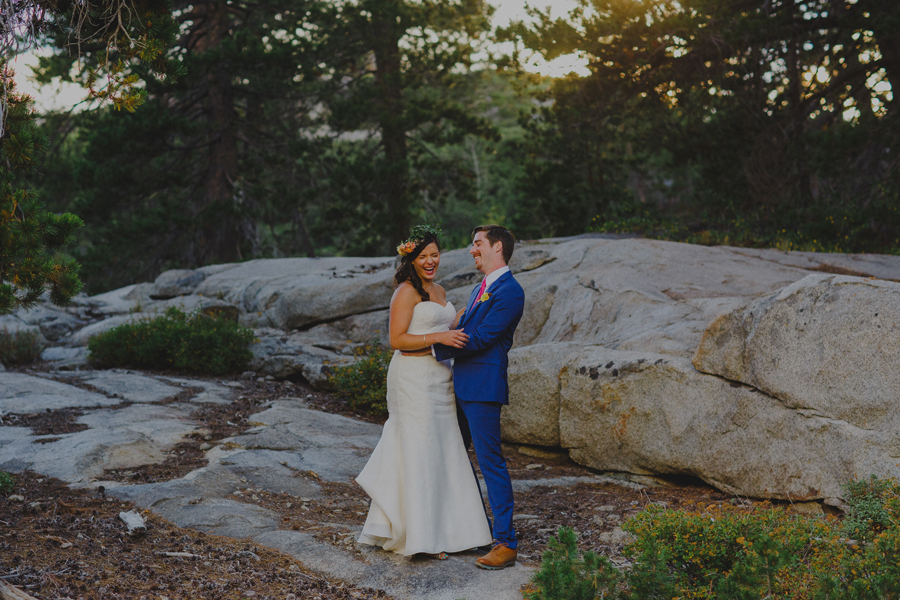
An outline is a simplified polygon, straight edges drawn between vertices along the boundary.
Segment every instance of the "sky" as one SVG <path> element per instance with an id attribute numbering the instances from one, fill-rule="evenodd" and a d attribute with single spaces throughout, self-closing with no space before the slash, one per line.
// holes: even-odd
<path id="1" fill-rule="evenodd" d="M 37 56 L 29 51 L 15 58 L 12 65 L 16 72 L 16 80 L 18 91 L 31 95 L 35 100 L 36 108 L 41 111 L 54 110 L 68 110 L 81 104 L 86 95 L 86 91 L 78 85 L 54 83 L 40 86 L 31 80 L 32 72 L 31 67 L 37 65 Z M 574 56 L 562 56 L 548 63 L 535 56 L 525 62 L 525 70 L 551 76 L 563 76 L 573 71 L 581 75 L 587 74 L 584 60 Z M 526 0 L 488 0 L 496 9 L 494 17 L 494 26 L 507 26 L 511 20 L 527 20 L 526 7 Z M 552 16 L 561 17 L 577 6 L 576 0 L 527 0 L 527 5 L 543 10 L 550 6 Z"/>

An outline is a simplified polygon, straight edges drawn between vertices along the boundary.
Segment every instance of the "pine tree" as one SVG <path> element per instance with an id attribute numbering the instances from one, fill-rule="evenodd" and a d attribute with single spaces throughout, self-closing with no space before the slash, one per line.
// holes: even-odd
<path id="1" fill-rule="evenodd" d="M 531 121 L 531 148 L 538 159 L 527 184 L 531 194 L 550 206 L 559 196 L 573 196 L 579 203 L 571 212 L 595 211 L 613 219 L 630 200 L 650 212 L 670 209 L 679 219 L 690 213 L 690 228 L 704 230 L 709 219 L 750 221 L 767 234 L 795 225 L 806 230 L 810 242 L 856 235 L 857 252 L 896 248 L 900 167 L 894 143 L 900 124 L 895 91 L 900 84 L 900 6 L 892 0 L 773 0 L 648 0 L 637 2 L 614 0 L 584 0 L 569 20 L 541 16 L 535 26 L 513 26 L 505 34 L 548 58 L 577 51 L 590 60 L 590 76 L 557 81 L 548 98 L 554 101 Z M 844 231 L 821 222 L 828 216 L 854 223 Z M 573 233 L 574 222 L 564 222 L 559 233 Z"/>
<path id="2" fill-rule="evenodd" d="M 36 128 L 36 113 L 32 110 L 30 98 L 16 93 L 9 61 L 11 57 L 38 44 L 47 33 L 55 33 L 62 44 L 79 54 L 88 39 L 98 52 L 95 69 L 84 72 L 91 97 L 112 103 L 118 109 L 133 111 L 143 98 L 143 92 L 136 85 L 139 78 L 128 70 L 136 66 L 161 77 L 174 75 L 173 64 L 165 54 L 175 32 L 169 0 L 137 0 L 127 3 L 92 0 L 81 2 L 46 3 L 35 0 L 0 0 L 0 314 L 7 314 L 19 308 L 30 308 L 48 289 L 50 301 L 63 305 L 82 288 L 78 263 L 60 253 L 75 240 L 75 232 L 84 225 L 80 218 L 70 213 L 54 214 L 46 209 L 29 183 L 44 156 L 45 141 Z M 97 84 L 100 74 L 105 76 L 103 87 Z"/>
<path id="3" fill-rule="evenodd" d="M 321 248 L 325 253 L 382 254 L 396 247 L 426 195 L 431 199 L 468 185 L 467 174 L 436 159 L 434 149 L 470 134 L 496 138 L 495 130 L 458 100 L 474 50 L 487 33 L 489 9 L 479 1 L 430 2 L 387 0 L 351 2 L 274 0 L 206 0 L 175 5 L 182 33 L 172 53 L 185 72 L 175 83 L 146 77 L 146 103 L 134 116 L 108 110 L 52 120 L 52 127 L 72 133 L 55 144 L 54 176 L 41 183 L 58 208 L 74 211 L 86 220 L 90 242 L 80 256 L 93 289 L 100 290 L 154 277 L 162 269 L 242 260 L 261 256 L 314 255 Z M 72 63 L 57 57 L 43 62 L 46 78 L 68 73 Z"/>
<path id="4" fill-rule="evenodd" d="M 70 258 L 65 257 L 59 253 L 74 240 L 75 232 L 84 224 L 77 216 L 70 214 L 54 214 L 46 210 L 34 192 L 23 184 L 23 180 L 37 165 L 44 149 L 44 141 L 37 131 L 30 98 L 16 93 L 11 71 L 2 73 L 9 78 L 5 83 L 8 96 L 4 134 L 0 139 L 0 315 L 10 313 L 19 308 L 28 308 L 35 304 L 48 287 L 52 303 L 64 304 L 81 289 L 77 264 Z"/>

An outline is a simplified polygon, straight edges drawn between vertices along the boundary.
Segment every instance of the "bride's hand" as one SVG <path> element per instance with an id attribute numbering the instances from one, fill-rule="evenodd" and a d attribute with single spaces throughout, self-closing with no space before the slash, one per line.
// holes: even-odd
<path id="1" fill-rule="evenodd" d="M 468 335 L 464 333 L 462 329 L 458 329 L 454 330 L 450 330 L 446 332 L 442 332 L 438 341 L 444 345 L 456 348 L 463 348 L 469 339 Z"/>

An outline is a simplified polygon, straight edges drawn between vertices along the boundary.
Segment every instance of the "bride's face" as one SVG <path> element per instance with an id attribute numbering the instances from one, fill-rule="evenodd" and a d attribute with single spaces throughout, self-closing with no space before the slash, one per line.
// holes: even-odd
<path id="1" fill-rule="evenodd" d="M 435 275 L 440 262 L 440 252 L 436 243 L 431 243 L 422 250 L 422 251 L 414 260 L 413 264 L 417 274 L 426 287 L 434 281 Z"/>

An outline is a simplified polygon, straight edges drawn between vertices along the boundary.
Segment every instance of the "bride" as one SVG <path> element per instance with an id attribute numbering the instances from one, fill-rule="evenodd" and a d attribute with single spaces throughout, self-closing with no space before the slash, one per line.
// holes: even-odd
<path id="1" fill-rule="evenodd" d="M 414 227 L 411 238 L 397 247 L 402 259 L 394 278 L 395 289 L 390 306 L 390 344 L 395 351 L 387 374 L 387 400 L 389 415 L 380 440 L 357 481 L 372 499 L 369 511 L 359 542 L 380 547 L 403 555 L 424 554 L 444 560 L 448 554 L 490 544 L 492 539 L 476 479 L 466 453 L 459 428 L 449 361 L 437 362 L 429 347 L 436 343 L 462 348 L 469 337 L 462 330 L 452 330 L 459 318 L 435 277 L 440 261 L 439 231 L 427 225 Z"/>

